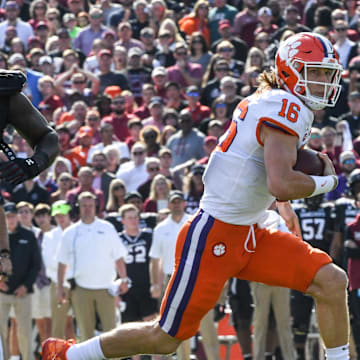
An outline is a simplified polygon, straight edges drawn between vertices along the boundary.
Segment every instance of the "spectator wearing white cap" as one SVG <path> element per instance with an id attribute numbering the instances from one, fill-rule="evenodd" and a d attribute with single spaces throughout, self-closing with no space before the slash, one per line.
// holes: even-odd
<path id="1" fill-rule="evenodd" d="M 142 66 L 141 61 L 143 54 L 143 50 L 137 47 L 134 47 L 129 50 L 128 55 L 128 59 L 127 76 L 129 84 L 130 89 L 134 96 L 137 103 L 140 104 L 142 100 L 142 86 L 146 83 L 151 83 L 151 71 L 146 67 Z"/>
<path id="2" fill-rule="evenodd" d="M 262 32 L 266 32 L 267 34 L 271 34 L 275 32 L 278 28 L 278 26 L 277 25 L 272 23 L 272 12 L 270 8 L 265 6 L 260 8 L 257 14 L 260 22 L 260 26 L 257 27 L 255 31 L 255 35 L 256 35 Z"/>
<path id="3" fill-rule="evenodd" d="M 167 71 L 165 67 L 159 66 L 154 69 L 151 74 L 152 80 L 154 84 L 156 95 L 161 97 L 163 100 L 166 99 L 166 90 L 165 85 L 167 81 L 167 77 L 168 75 Z"/>
<path id="4" fill-rule="evenodd" d="M 55 72 L 55 69 L 53 60 L 50 56 L 46 55 L 40 57 L 39 62 L 40 71 L 45 75 L 47 75 L 53 77 Z"/>
<path id="5" fill-rule="evenodd" d="M 77 27 L 77 21 L 76 16 L 72 13 L 65 13 L 63 17 L 63 22 L 64 26 L 68 29 L 71 39 L 74 39 L 78 33 L 82 30 L 78 25 Z"/>
<path id="6" fill-rule="evenodd" d="M 6 14 L 6 20 L 0 23 L 0 48 L 4 47 L 5 37 L 5 33 L 8 26 L 14 26 L 17 32 L 17 36 L 21 39 L 26 48 L 27 42 L 29 37 L 34 35 L 32 27 L 29 23 L 25 22 L 19 18 L 20 10 L 19 6 L 16 1 L 11 0 L 6 2 L 5 6 Z"/>

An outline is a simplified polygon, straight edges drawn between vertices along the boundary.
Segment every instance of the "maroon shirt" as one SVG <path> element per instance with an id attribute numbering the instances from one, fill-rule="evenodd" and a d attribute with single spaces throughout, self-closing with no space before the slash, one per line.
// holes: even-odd
<path id="1" fill-rule="evenodd" d="M 179 66 L 176 64 L 172 66 L 167 68 L 168 74 L 168 80 L 171 81 L 177 82 L 181 87 L 185 87 L 191 85 L 186 80 L 184 76 L 183 76 Z M 203 74 L 203 70 L 201 65 L 199 64 L 187 62 L 186 69 L 188 73 L 191 78 L 200 79 L 202 78 Z"/>
<path id="2" fill-rule="evenodd" d="M 360 289 L 360 259 L 356 258 L 349 258 L 348 261 L 349 290 L 351 291 L 355 289 Z M 350 223 L 348 227 L 348 238 L 356 242 L 359 247 L 360 245 L 360 214 L 358 214 L 353 222 Z"/>
<path id="3" fill-rule="evenodd" d="M 321 152 L 327 154 L 330 159 L 333 163 L 336 173 L 336 174 L 340 174 L 342 171 L 340 165 L 339 157 L 342 151 L 343 151 L 341 146 L 335 146 L 333 152 L 328 152 L 325 150 L 324 150 Z"/>
<path id="4" fill-rule="evenodd" d="M 114 129 L 114 133 L 119 140 L 121 141 L 125 141 L 128 136 L 130 135 L 128 127 L 128 121 L 134 117 L 127 115 L 129 114 L 124 114 L 120 116 L 116 115 L 112 113 L 108 116 L 104 117 L 101 121 L 103 123 L 107 122 L 112 124 Z"/>
<path id="5" fill-rule="evenodd" d="M 149 108 L 145 105 L 143 105 L 139 107 L 133 112 L 133 115 L 137 117 L 141 120 L 142 120 L 151 116 Z"/>
<path id="6" fill-rule="evenodd" d="M 211 112 L 210 108 L 204 105 L 201 105 L 199 101 L 195 109 L 193 110 L 190 109 L 190 107 L 187 107 L 183 110 L 186 110 L 192 114 L 194 124 L 196 125 L 200 124 L 201 121 L 209 117 Z"/>

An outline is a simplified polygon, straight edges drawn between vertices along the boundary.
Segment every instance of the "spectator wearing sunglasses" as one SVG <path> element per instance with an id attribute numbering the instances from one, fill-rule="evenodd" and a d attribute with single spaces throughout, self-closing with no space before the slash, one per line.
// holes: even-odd
<path id="1" fill-rule="evenodd" d="M 220 80 L 225 76 L 230 74 L 230 69 L 228 64 L 225 59 L 219 59 L 214 66 L 214 76 L 206 85 L 203 89 L 201 98 L 201 102 L 203 105 L 210 106 L 213 102 L 220 94 Z"/>
<path id="2" fill-rule="evenodd" d="M 125 184 L 127 190 L 131 192 L 137 190 L 139 186 L 143 184 L 148 178 L 148 173 L 146 169 L 146 148 L 144 144 L 140 142 L 136 142 L 133 146 L 131 150 L 131 161 L 125 163 L 121 165 L 116 175 L 117 178 L 122 180 Z"/>
<path id="3" fill-rule="evenodd" d="M 235 53 L 235 49 L 231 42 L 227 40 L 224 40 L 218 44 L 216 51 L 220 56 L 223 59 L 228 63 L 230 71 L 231 71 L 234 77 L 238 78 L 243 74 L 244 70 L 244 62 L 235 59 L 234 57 Z"/>
<path id="4" fill-rule="evenodd" d="M 151 185 L 156 175 L 160 174 L 160 161 L 158 158 L 154 157 L 148 157 L 147 159 L 146 166 L 146 170 L 148 174 L 148 178 L 143 184 L 138 187 L 137 191 L 142 195 L 143 199 L 147 199 L 150 195 Z M 144 211 L 154 211 L 154 209 L 149 210 L 144 208 Z M 167 193 L 166 195 L 165 199 L 166 197 L 167 199 Z M 156 208 L 155 211 L 156 213 Z"/>
<path id="5" fill-rule="evenodd" d="M 210 108 L 207 106 L 201 104 L 199 100 L 200 100 L 200 93 L 198 87 L 194 86 L 190 86 L 186 89 L 185 96 L 186 101 L 187 99 L 188 105 L 185 109 L 187 111 L 192 115 L 194 126 L 197 126 L 196 127 L 200 124 L 202 120 L 208 118 L 210 115 Z"/>
<path id="6" fill-rule="evenodd" d="M 209 63 L 212 56 L 212 55 L 208 50 L 208 46 L 206 40 L 204 36 L 201 32 L 194 32 L 191 36 L 189 42 L 189 46 L 190 54 L 189 61 L 192 63 L 196 63 L 201 65 L 203 69 L 203 71 L 205 71 Z"/>
<path id="7" fill-rule="evenodd" d="M 338 53 L 340 62 L 344 69 L 347 69 L 349 64 L 350 60 L 357 55 L 357 48 L 358 48 L 357 44 L 349 39 L 347 34 L 348 26 L 347 22 L 343 20 L 339 20 L 335 22 L 334 28 L 336 41 L 334 47 Z"/>

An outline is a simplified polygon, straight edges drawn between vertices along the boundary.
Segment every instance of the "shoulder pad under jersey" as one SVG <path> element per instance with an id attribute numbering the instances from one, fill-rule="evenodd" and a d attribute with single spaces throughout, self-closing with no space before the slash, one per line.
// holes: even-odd
<path id="1" fill-rule="evenodd" d="M 13 71 L 4 70 L 0 70 L 0 95 L 11 96 L 9 95 L 14 95 L 17 93 L 21 92 L 26 82 L 26 76 L 20 71 L 15 70 Z"/>

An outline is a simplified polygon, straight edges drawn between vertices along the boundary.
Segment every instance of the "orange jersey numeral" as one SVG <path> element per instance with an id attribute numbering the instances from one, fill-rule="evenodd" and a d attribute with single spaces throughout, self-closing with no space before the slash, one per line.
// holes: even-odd
<path id="1" fill-rule="evenodd" d="M 298 113 L 300 110 L 300 106 L 295 103 L 291 102 L 288 108 L 288 99 L 282 99 L 282 107 L 278 115 L 285 118 L 286 116 L 287 120 L 288 120 L 292 122 L 296 122 L 298 118 Z"/>
<path id="2" fill-rule="evenodd" d="M 226 132 L 223 136 L 224 136 L 224 140 L 219 144 L 220 147 L 223 152 L 226 152 L 232 143 L 236 135 L 237 131 L 237 123 L 234 121 L 232 121 L 231 124 Z M 239 109 L 240 111 L 239 119 L 243 121 L 244 121 L 245 117 L 247 114 L 249 101 L 245 99 L 238 104 L 236 109 Z"/>

